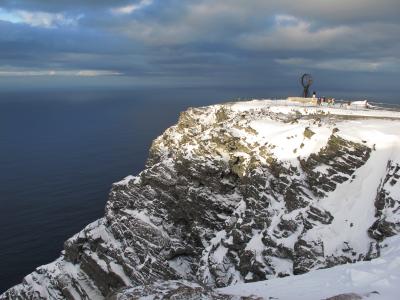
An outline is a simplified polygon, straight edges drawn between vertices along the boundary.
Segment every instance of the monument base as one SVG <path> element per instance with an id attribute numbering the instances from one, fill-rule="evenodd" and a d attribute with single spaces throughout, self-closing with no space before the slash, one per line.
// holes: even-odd
<path id="1" fill-rule="evenodd" d="M 288 97 L 287 100 L 291 102 L 294 102 L 308 104 L 312 104 L 316 105 L 317 103 L 317 98 L 313 98 L 297 97 Z"/>

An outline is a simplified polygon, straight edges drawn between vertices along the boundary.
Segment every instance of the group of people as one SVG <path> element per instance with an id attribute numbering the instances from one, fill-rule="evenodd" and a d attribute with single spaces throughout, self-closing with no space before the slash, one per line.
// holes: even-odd
<path id="1" fill-rule="evenodd" d="M 326 105 L 330 106 L 335 104 L 335 98 L 318 97 L 317 96 L 315 91 L 314 90 L 312 97 L 312 98 L 317 99 L 317 105 L 325 105 L 326 102 Z"/>
<path id="2" fill-rule="evenodd" d="M 374 107 L 373 106 L 369 104 L 367 100 L 363 100 L 361 101 L 349 101 L 345 102 L 343 101 L 339 101 L 339 105 L 338 106 L 342 108 L 343 107 L 348 109 L 351 108 L 357 109 L 361 108 L 365 108 L 369 109 Z M 316 99 L 316 104 L 319 106 L 334 106 L 335 104 L 335 98 L 317 97 L 315 90 L 312 95 L 312 99 Z"/>

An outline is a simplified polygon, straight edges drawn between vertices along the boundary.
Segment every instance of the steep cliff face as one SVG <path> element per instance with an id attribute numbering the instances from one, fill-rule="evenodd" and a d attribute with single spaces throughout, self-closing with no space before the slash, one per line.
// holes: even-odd
<path id="1" fill-rule="evenodd" d="M 146 168 L 137 176 L 129 176 L 112 186 L 104 218 L 89 225 L 66 242 L 61 257 L 53 263 L 40 267 L 24 279 L 23 283 L 10 289 L 0 299 L 131 299 L 140 296 L 154 296 L 178 299 L 204 298 L 227 299 L 232 297 L 216 293 L 212 288 L 299 274 L 340 264 L 373 259 L 379 256 L 381 242 L 387 237 L 400 233 L 400 119 L 375 118 L 380 114 L 367 113 L 375 117 L 355 116 L 345 110 L 280 106 L 271 101 L 255 101 L 190 109 L 182 113 L 177 124 L 167 130 L 153 142 Z"/>

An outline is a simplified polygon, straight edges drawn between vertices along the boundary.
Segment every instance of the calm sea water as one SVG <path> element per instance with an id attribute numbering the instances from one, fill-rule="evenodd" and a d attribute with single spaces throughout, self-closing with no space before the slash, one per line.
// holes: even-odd
<path id="1" fill-rule="evenodd" d="M 225 89 L 178 89 L 150 90 L 136 91 L 69 91 L 0 93 L 0 293 L 15 284 L 21 282 L 24 276 L 32 271 L 38 266 L 49 262 L 58 257 L 65 240 L 80 230 L 86 225 L 102 216 L 111 184 L 129 174 L 136 174 L 143 169 L 151 141 L 168 127 L 176 122 L 179 112 L 190 106 L 206 105 L 233 98 L 250 96 L 257 97 L 279 95 L 268 95 L 265 90 L 252 91 Z"/>

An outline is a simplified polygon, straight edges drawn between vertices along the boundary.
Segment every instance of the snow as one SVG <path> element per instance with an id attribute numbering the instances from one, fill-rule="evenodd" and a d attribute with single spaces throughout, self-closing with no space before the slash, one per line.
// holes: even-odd
<path id="1" fill-rule="evenodd" d="M 322 299 L 345 293 L 354 293 L 364 296 L 368 296 L 368 299 L 374 299 L 395 300 L 399 299 L 400 288 L 399 284 L 400 280 L 400 236 L 396 236 L 386 240 L 387 247 L 383 248 L 381 257 L 371 261 L 360 262 L 353 264 L 342 265 L 327 269 L 313 271 L 306 274 L 251 283 L 235 285 L 220 289 L 218 291 L 229 295 L 244 296 L 254 295 L 267 299 L 292 300 L 292 299 L 305 300 Z"/>
<path id="2" fill-rule="evenodd" d="M 270 151 L 278 160 L 287 161 L 296 161 L 298 157 L 305 158 L 309 156 L 310 154 L 319 152 L 320 149 L 325 146 L 332 132 L 332 129 L 326 126 L 320 127 L 313 125 L 308 121 L 301 121 L 295 124 L 286 123 L 265 119 L 260 120 L 256 120 L 250 123 L 250 126 L 258 132 L 257 138 L 259 143 L 272 145 Z M 304 136 L 304 128 L 307 127 L 315 134 L 309 139 Z"/>
<path id="3" fill-rule="evenodd" d="M 295 123 L 286 123 L 270 118 L 267 113 L 255 115 L 248 125 L 257 131 L 257 135 L 246 135 L 243 130 L 241 135 L 235 131 L 235 136 L 240 136 L 248 142 L 256 141 L 262 145 L 267 145 L 270 153 L 282 163 L 286 162 L 296 166 L 299 157 L 304 159 L 314 153 L 318 153 L 327 143 L 334 129 L 338 129 L 337 135 L 347 140 L 366 145 L 373 150 L 369 160 L 353 174 L 354 178 L 338 185 L 335 191 L 326 194 L 327 196 L 314 205 L 329 212 L 335 217 L 331 225 L 317 226 L 307 232 L 305 239 L 323 241 L 324 247 L 324 255 L 340 254 L 346 243 L 357 252 L 364 253 L 372 241 L 365 230 L 375 221 L 375 210 L 374 203 L 376 195 L 376 189 L 387 172 L 386 165 L 389 160 L 400 162 L 400 124 L 397 119 L 400 118 L 400 112 L 362 109 L 346 109 L 336 106 L 328 106 L 324 107 L 295 103 L 282 100 L 252 100 L 254 101 L 236 103 L 231 106 L 232 111 L 241 112 L 253 110 L 286 114 L 297 112 L 303 114 L 323 114 L 366 117 L 374 117 L 359 119 L 350 118 L 338 119 L 330 124 L 326 123 L 321 126 L 314 124 L 313 120 L 299 120 Z M 273 218 L 269 231 L 272 236 L 283 210 L 282 204 L 272 201 L 272 207 L 276 206 L 277 215 Z M 278 242 L 290 247 L 297 239 L 297 235 L 292 235 L 286 240 L 281 238 Z M 321 165 L 315 170 L 323 173 L 327 173 L 327 166 Z M 311 137 L 303 135 L 305 127 L 314 133 Z M 256 248 L 252 240 L 247 249 Z M 398 185 L 391 188 L 394 193 L 399 189 Z M 362 101 L 353 104 L 358 106 L 366 103 Z"/>
<path id="4" fill-rule="evenodd" d="M 125 177 L 125 178 L 118 182 L 116 182 L 112 185 L 119 186 L 124 186 L 128 185 L 130 181 L 137 179 L 136 177 L 132 175 L 129 175 Z"/>
<path id="5" fill-rule="evenodd" d="M 108 267 L 107 262 L 99 258 L 96 252 L 90 252 L 86 250 L 87 251 L 85 251 L 88 256 L 92 256 L 91 257 L 102 270 L 106 273 L 108 273 Z"/>
<path id="6" fill-rule="evenodd" d="M 56 262 L 61 270 L 56 272 L 67 274 L 71 276 L 71 278 L 77 278 L 81 279 L 80 283 L 80 287 L 88 297 L 90 299 L 102 299 L 102 295 L 99 289 L 95 287 L 94 283 L 81 269 L 79 265 L 75 265 L 69 262 L 63 261 L 58 259 Z M 73 293 L 75 293 L 75 289 L 69 288 L 68 290 Z M 75 298 L 79 299 L 80 297 Z"/>
<path id="7" fill-rule="evenodd" d="M 62 256 L 55 261 L 49 264 L 37 268 L 37 273 L 28 274 L 24 279 L 24 283 L 30 285 L 32 289 L 39 293 L 43 299 L 60 299 L 61 296 L 58 291 L 50 288 L 49 287 L 54 278 L 63 277 L 66 285 L 64 289 L 70 293 L 77 299 L 82 298 L 72 286 L 72 282 L 69 278 L 79 278 L 81 291 L 87 295 L 89 299 L 104 299 L 101 293 L 91 280 L 81 269 L 79 265 L 75 265 L 64 260 Z M 49 272 L 50 276 L 41 276 L 45 270 Z M 21 289 L 23 288 L 20 284 L 16 289 Z"/>
<path id="8" fill-rule="evenodd" d="M 357 101 L 352 107 L 344 108 L 339 105 L 331 106 L 316 106 L 316 105 L 291 102 L 284 100 L 252 100 L 252 101 L 232 103 L 228 107 L 236 116 L 243 112 L 254 114 L 246 119 L 250 119 L 248 126 L 258 132 L 255 134 L 234 126 L 229 128 L 225 128 L 231 135 L 239 138 L 250 145 L 267 145 L 269 152 L 279 160 L 289 162 L 295 165 L 298 157 L 305 159 L 313 153 L 318 153 L 320 149 L 324 147 L 332 133 L 333 124 L 316 124 L 315 118 L 298 120 L 294 123 L 287 123 L 268 117 L 271 113 L 287 115 L 291 114 L 332 116 L 337 114 L 345 118 L 343 120 L 337 119 L 337 123 L 341 125 L 341 136 L 360 142 L 366 140 L 371 142 L 367 145 L 371 147 L 378 142 L 375 139 L 383 130 L 387 136 L 385 128 L 391 127 L 393 120 L 400 119 L 400 112 L 360 108 Z M 306 137 L 303 130 L 307 128 L 314 133 L 311 137 Z M 211 119 L 208 117 L 200 121 L 205 123 Z M 187 145 L 189 154 L 193 146 Z M 391 130 L 395 136 L 399 134 Z M 384 136 L 378 140 L 384 140 Z M 237 155 L 243 155 L 239 153 L 234 153 Z M 399 130 L 398 125 L 396 129 Z"/>
<path id="9" fill-rule="evenodd" d="M 214 251 L 213 256 L 213 257 L 217 263 L 222 263 L 224 258 L 227 253 L 228 249 L 225 247 L 221 245 L 219 245 L 217 249 Z"/>
<path id="10" fill-rule="evenodd" d="M 203 250 L 202 261 L 207 261 L 213 248 L 220 245 L 221 240 L 226 236 L 226 232 L 227 231 L 223 230 L 216 233 L 215 237 L 211 239 L 207 248 Z M 212 277 L 207 263 L 203 263 L 205 264 L 201 268 L 200 266 L 200 271 L 204 274 L 203 276 L 204 280 L 204 284 L 209 284 L 208 279 L 209 281 Z M 218 262 L 222 262 L 222 258 L 217 257 Z M 219 253 L 221 256 L 221 251 Z"/>
<path id="11" fill-rule="evenodd" d="M 154 228 L 158 229 L 158 227 L 154 225 L 149 216 L 149 214 L 144 211 L 135 210 L 129 209 L 123 209 L 124 212 L 129 215 L 134 217 L 139 220 Z"/>
<path id="12" fill-rule="evenodd" d="M 367 100 L 362 100 L 364 101 L 354 101 L 350 102 L 351 107 L 352 106 L 356 106 L 367 107 L 368 105 L 368 104 Z"/>
<path id="13" fill-rule="evenodd" d="M 367 248 L 371 240 L 364 229 L 369 227 L 374 221 L 375 208 L 374 203 L 376 195 L 376 189 L 380 182 L 386 173 L 386 166 L 388 160 L 400 161 L 399 151 L 400 149 L 400 130 L 398 125 L 394 126 L 393 122 L 385 120 L 363 120 L 338 123 L 337 127 L 339 130 L 338 135 L 346 139 L 361 143 L 364 141 L 366 145 L 372 148 L 375 143 L 375 151 L 371 152 L 370 159 L 354 173 L 355 178 L 339 185 L 334 192 L 329 193 L 327 197 L 320 201 L 319 204 L 322 208 L 332 213 L 335 217 L 331 224 L 322 228 L 317 227 L 309 231 L 309 234 L 314 234 L 319 236 L 323 240 L 325 255 L 334 254 L 337 250 L 341 250 L 343 241 L 349 242 L 350 247 L 359 252 Z"/>
<path id="14" fill-rule="evenodd" d="M 339 105 L 331 106 L 317 106 L 310 104 L 291 102 L 285 99 L 277 100 L 264 99 L 260 100 L 255 100 L 243 102 L 238 102 L 232 105 L 231 109 L 238 112 L 247 111 L 253 109 L 268 109 L 273 112 L 286 114 L 297 111 L 303 115 L 314 114 L 322 114 L 320 113 L 336 115 L 368 117 L 387 118 L 400 118 L 400 112 L 383 110 L 376 110 L 364 108 L 359 105 L 353 105 L 353 107 L 343 107 Z"/>
<path id="15" fill-rule="evenodd" d="M 112 272 L 117 275 L 122 279 L 127 286 L 131 284 L 131 281 L 125 273 L 121 265 L 119 265 L 114 262 L 110 262 L 109 267 L 111 271 Z"/>
<path id="16" fill-rule="evenodd" d="M 191 263 L 188 258 L 187 258 L 183 256 L 179 256 L 169 261 L 168 260 L 168 265 L 173 269 L 183 278 L 189 274 L 191 273 Z"/>
<path id="17" fill-rule="evenodd" d="M 262 234 L 260 233 L 254 233 L 251 239 L 246 246 L 245 250 L 251 250 L 256 252 L 256 254 L 260 254 L 264 249 L 264 245 L 261 239 L 262 239 Z"/>
<path id="18" fill-rule="evenodd" d="M 105 221 L 106 222 L 104 218 L 98 219 L 100 220 L 95 221 L 88 225 L 85 229 L 87 232 L 86 234 L 94 240 L 99 239 L 100 239 L 110 244 L 114 244 L 117 243 L 112 234 L 110 234 L 110 233 L 105 225 Z"/>

